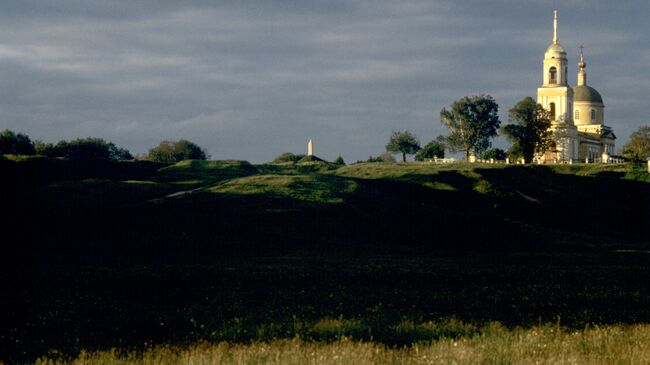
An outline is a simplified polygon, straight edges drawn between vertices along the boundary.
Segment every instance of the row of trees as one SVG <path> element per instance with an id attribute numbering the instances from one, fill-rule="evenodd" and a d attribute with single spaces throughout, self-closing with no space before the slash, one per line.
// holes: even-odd
<path id="1" fill-rule="evenodd" d="M 498 113 L 498 105 L 490 95 L 480 95 L 478 96 L 464 97 L 452 103 L 449 109 L 443 108 L 440 114 L 441 123 L 449 129 L 449 136 L 439 136 L 422 148 L 419 141 L 410 131 L 394 132 L 386 146 L 386 152 L 402 154 L 402 161 L 406 161 L 406 154 L 414 154 L 417 161 L 439 157 L 444 157 L 444 151 L 462 152 L 467 160 L 471 154 L 486 159 L 504 160 L 508 155 L 512 158 L 523 158 L 528 164 L 537 155 L 541 155 L 554 146 L 551 128 L 551 114 L 532 98 L 527 97 L 516 103 L 509 111 L 508 117 L 509 123 L 501 128 Z M 628 142 L 621 150 L 621 155 L 630 161 L 644 161 L 650 157 L 650 126 L 643 126 L 632 133 Z M 507 152 L 497 148 L 491 148 L 491 139 L 497 136 L 499 129 L 513 145 Z"/>
<path id="2" fill-rule="evenodd" d="M 497 136 L 500 129 L 513 144 L 509 154 L 524 158 L 526 162 L 531 162 L 535 155 L 544 153 L 552 145 L 551 120 L 550 113 L 544 109 L 531 98 L 527 97 L 517 103 L 509 112 L 509 124 L 501 128 L 498 113 L 498 105 L 490 95 L 480 95 L 478 96 L 464 97 L 452 103 L 449 109 L 443 108 L 440 113 L 440 122 L 449 129 L 449 136 L 439 136 L 421 149 L 418 139 L 410 131 L 400 132 L 394 132 L 386 146 L 387 152 L 402 153 L 402 161 L 406 161 L 406 154 L 416 154 L 416 160 L 422 160 L 434 157 L 444 157 L 444 151 L 462 152 L 467 160 L 471 154 L 485 158 L 505 159 L 505 152 L 498 149 L 491 149 L 491 139 Z"/>
<path id="3" fill-rule="evenodd" d="M 62 140 L 55 144 L 38 141 L 32 141 L 28 135 L 8 130 L 0 132 L 0 154 L 29 155 L 37 155 L 54 158 L 62 158 L 80 160 L 131 160 L 135 158 L 127 149 L 119 147 L 113 143 L 97 137 L 80 138 L 68 141 Z M 204 160 L 209 157 L 205 149 L 190 141 L 182 139 L 178 141 L 163 141 L 158 146 L 151 148 L 143 158 L 151 161 L 171 163 L 187 159 L 195 159 Z"/>
<path id="4" fill-rule="evenodd" d="M 68 141 L 62 140 L 55 144 L 42 142 L 38 140 L 32 141 L 28 135 L 14 132 L 10 130 L 0 131 L 0 154 L 29 155 L 37 155 L 49 157 L 58 157 L 70 159 L 91 159 L 114 160 L 130 160 L 134 158 L 129 151 L 103 139 L 94 137 L 80 138 Z"/>

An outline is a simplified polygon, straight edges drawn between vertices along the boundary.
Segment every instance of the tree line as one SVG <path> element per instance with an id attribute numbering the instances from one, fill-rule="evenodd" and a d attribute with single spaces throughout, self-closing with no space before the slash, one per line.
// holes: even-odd
<path id="1" fill-rule="evenodd" d="M 0 155 L 8 154 L 17 155 L 34 155 L 52 158 L 62 158 L 76 160 L 105 160 L 122 161 L 135 159 L 131 152 L 101 138 L 91 137 L 74 139 L 69 141 L 63 140 L 56 143 L 46 143 L 39 140 L 32 141 L 28 135 L 8 130 L 0 131 Z M 159 145 L 149 149 L 147 154 L 139 158 L 157 162 L 172 163 L 188 159 L 206 160 L 209 156 L 205 149 L 190 141 L 182 139 L 177 141 L 162 141 Z"/>
<path id="2" fill-rule="evenodd" d="M 531 97 L 527 97 L 516 103 L 509 111 L 508 117 L 509 123 L 502 127 L 498 115 L 499 106 L 489 94 L 465 97 L 453 102 L 448 109 L 444 107 L 440 113 L 440 122 L 450 130 L 447 136 L 439 136 L 422 147 L 417 137 L 410 130 L 393 132 L 386 146 L 386 153 L 376 157 L 369 157 L 368 162 L 395 162 L 391 153 L 401 153 L 402 161 L 406 161 L 406 156 L 415 154 L 415 161 L 423 161 L 434 158 L 444 158 L 445 151 L 462 152 L 466 160 L 472 155 L 485 159 L 504 160 L 508 157 L 515 159 L 523 158 L 528 164 L 534 157 L 542 154 L 554 146 L 551 129 L 551 115 Z M 62 140 L 55 144 L 43 142 L 39 140 L 32 141 L 28 135 L 8 130 L 0 131 L 0 154 L 27 155 L 38 155 L 53 158 L 80 159 L 92 160 L 97 159 L 118 161 L 136 159 L 129 151 L 103 139 L 94 137 L 80 138 L 68 141 Z M 207 160 L 209 156 L 206 150 L 193 142 L 183 139 L 177 141 L 167 140 L 149 149 L 146 155 L 136 158 L 165 163 L 172 163 L 188 159 Z M 644 161 L 650 157 L 650 126 L 643 126 L 632 133 L 628 142 L 620 152 L 623 157 L 632 161 Z M 500 130 L 512 144 L 507 152 L 497 148 L 491 148 L 491 140 L 498 135 Z M 280 160 L 300 160 L 304 155 L 278 156 Z M 345 164 L 340 156 L 335 163 Z"/>
<path id="3" fill-rule="evenodd" d="M 439 136 L 423 147 L 415 135 L 408 130 L 393 132 L 386 146 L 386 151 L 390 153 L 400 153 L 405 163 L 407 155 L 415 154 L 415 161 L 444 157 L 445 150 L 452 152 L 462 152 L 466 161 L 471 155 L 485 159 L 504 160 L 508 157 L 515 159 L 523 158 L 526 163 L 532 162 L 535 157 L 542 155 L 554 146 L 551 128 L 551 114 L 531 97 L 526 97 L 515 104 L 509 111 L 508 117 L 509 123 L 502 127 L 498 115 L 499 106 L 490 95 L 479 95 L 462 98 L 451 103 L 449 109 L 443 108 L 440 113 L 440 122 L 450 130 L 448 136 Z M 633 161 L 640 161 L 650 158 L 650 127 L 644 126 L 632 134 L 629 141 L 621 151 L 622 156 Z M 511 143 L 511 147 L 506 151 L 496 148 L 491 148 L 491 140 L 498 135 L 500 130 Z"/>

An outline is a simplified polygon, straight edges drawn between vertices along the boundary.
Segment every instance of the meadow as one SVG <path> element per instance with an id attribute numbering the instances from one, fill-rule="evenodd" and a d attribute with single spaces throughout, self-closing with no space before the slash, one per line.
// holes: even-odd
<path id="1" fill-rule="evenodd" d="M 173 165 L 132 162 L 108 163 L 6 158 L 1 160 L 4 219 L 0 285 L 0 359 L 9 362 L 143 363 L 174 362 L 184 356 L 196 356 L 197 364 L 219 356 L 232 363 L 324 363 L 328 356 L 342 356 L 329 363 L 477 363 L 526 363 L 532 358 L 547 363 L 608 363 L 610 359 L 649 359 L 637 344 L 647 341 L 650 318 L 650 175 L 637 165 L 512 166 L 473 164 L 434 165 L 425 163 L 336 165 L 320 162 L 252 165 L 244 161 L 186 161 Z M 420 350 L 437 360 L 420 359 Z"/>
<path id="2" fill-rule="evenodd" d="M 171 346 L 157 346 L 138 352 L 121 353 L 115 350 L 82 353 L 72 361 L 64 362 L 45 357 L 35 362 L 40 365 L 55 365 L 69 363 L 74 365 L 91 364 L 123 365 L 132 364 L 227 364 L 328 365 L 341 364 L 382 365 L 412 364 L 416 365 L 445 364 L 558 364 L 641 364 L 650 359 L 650 351 L 647 344 L 650 340 L 650 329 L 648 325 L 595 327 L 577 331 L 567 331 L 555 326 L 538 326 L 528 329 L 507 330 L 496 322 L 482 329 L 481 334 L 473 337 L 445 338 L 434 342 L 415 344 L 407 347 L 391 348 L 371 342 L 357 342 L 344 337 L 332 342 L 321 342 L 305 341 L 298 338 L 248 344 L 216 343 L 200 343 L 185 347 Z"/>

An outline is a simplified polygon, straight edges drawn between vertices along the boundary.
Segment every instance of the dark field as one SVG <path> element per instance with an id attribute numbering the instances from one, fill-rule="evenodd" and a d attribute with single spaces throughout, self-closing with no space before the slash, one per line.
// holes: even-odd
<path id="1" fill-rule="evenodd" d="M 317 163 L 255 166 L 237 161 L 187 162 L 169 167 L 147 163 L 75 163 L 68 161 L 33 159 L 21 161 L 1 160 L 3 222 L 0 330 L 0 359 L 28 361 L 42 355 L 59 356 L 76 355 L 80 349 L 139 349 L 158 343 L 184 344 L 201 340 L 243 342 L 297 337 L 327 341 L 344 335 L 394 346 L 471 334 L 487 322 L 498 321 L 507 326 L 527 326 L 557 322 L 574 329 L 594 324 L 649 323 L 650 315 L 650 176 L 637 166 L 532 166 L 392 164 L 364 164 L 341 167 Z M 434 329 L 419 330 L 417 323 L 436 322 Z M 164 198 L 167 194 L 201 188 L 190 194 Z"/>

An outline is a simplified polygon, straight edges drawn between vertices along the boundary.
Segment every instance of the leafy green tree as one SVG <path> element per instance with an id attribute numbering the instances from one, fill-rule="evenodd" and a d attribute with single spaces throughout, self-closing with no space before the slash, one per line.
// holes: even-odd
<path id="1" fill-rule="evenodd" d="M 498 161 L 502 161 L 506 159 L 507 155 L 507 154 L 504 150 L 497 148 L 491 148 L 481 153 L 481 158 L 484 160 L 488 160 L 493 159 Z"/>
<path id="2" fill-rule="evenodd" d="M 208 156 L 205 150 L 193 142 L 182 139 L 178 141 L 163 141 L 157 146 L 148 150 L 148 159 L 153 161 L 160 162 L 172 163 L 184 160 L 192 159 L 201 160 L 206 160 Z"/>
<path id="3" fill-rule="evenodd" d="M 338 156 L 334 161 L 335 164 L 341 165 L 345 165 L 345 162 L 343 158 L 341 157 L 343 156 Z"/>
<path id="4" fill-rule="evenodd" d="M 509 124 L 503 127 L 503 132 L 514 145 L 517 145 L 526 163 L 532 162 L 535 155 L 541 155 L 551 147 L 553 139 L 552 133 L 549 129 L 551 125 L 551 117 L 550 112 L 546 111 L 541 105 L 536 103 L 531 97 L 525 97 L 509 110 Z"/>
<path id="5" fill-rule="evenodd" d="M 402 161 L 406 163 L 406 154 L 413 154 L 417 153 L 420 149 L 420 144 L 416 136 L 407 130 L 403 132 L 393 132 L 387 145 L 386 146 L 386 151 L 393 153 L 402 153 Z"/>
<path id="6" fill-rule="evenodd" d="M 34 144 L 29 137 L 25 134 L 20 133 L 16 133 L 8 129 L 0 132 L 0 154 L 34 155 L 35 153 Z"/>
<path id="7" fill-rule="evenodd" d="M 449 150 L 462 152 L 467 160 L 472 153 L 478 155 L 492 145 L 490 139 L 496 136 L 500 123 L 498 115 L 498 105 L 490 95 L 477 95 L 479 96 L 464 97 L 452 103 L 449 110 L 443 108 L 440 113 L 441 123 L 449 129 L 450 133 L 447 140 Z"/>
<path id="8" fill-rule="evenodd" d="M 644 161 L 650 157 L 650 126 L 642 126 L 636 131 L 631 134 L 628 142 L 623 148 L 622 154 L 624 157 L 634 161 Z"/>
<path id="9" fill-rule="evenodd" d="M 207 160 L 208 156 L 205 150 L 196 144 L 190 141 L 182 139 L 175 143 L 174 150 L 174 154 L 177 161 L 192 159 L 199 160 Z"/>
<path id="10" fill-rule="evenodd" d="M 445 146 L 438 141 L 440 140 L 432 140 L 416 153 L 415 160 L 418 161 L 423 161 L 434 158 L 434 157 L 439 158 L 444 158 L 445 154 Z"/>

